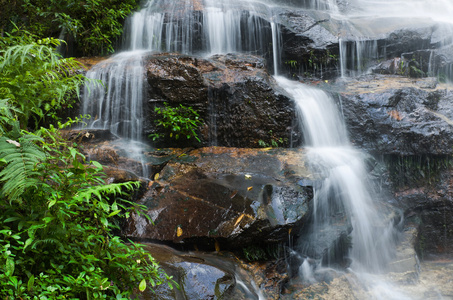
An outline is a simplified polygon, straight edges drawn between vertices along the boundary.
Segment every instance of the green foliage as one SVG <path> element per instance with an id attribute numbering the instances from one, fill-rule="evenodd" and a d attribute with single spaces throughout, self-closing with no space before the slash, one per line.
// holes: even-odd
<path id="1" fill-rule="evenodd" d="M 267 259 L 267 255 L 265 250 L 263 248 L 256 246 L 251 245 L 244 248 L 243 249 L 243 253 L 245 257 L 248 261 L 256 261 L 263 260 Z"/>
<path id="2" fill-rule="evenodd" d="M 0 51 L 0 100 L 3 104 L 8 103 L 13 109 L 14 116 L 18 119 L 23 128 L 30 124 L 30 118 L 35 121 L 35 127 L 41 121 L 55 117 L 56 112 L 64 107 L 69 107 L 78 95 L 79 87 L 84 81 L 84 77 L 75 73 L 81 67 L 79 63 L 72 59 L 62 59 L 55 49 L 61 41 L 50 38 L 34 41 L 29 37 L 22 38 L 10 35 L 6 38 L 1 38 L 0 43 L 3 47 Z"/>
<path id="3" fill-rule="evenodd" d="M 105 184 L 101 164 L 87 161 L 83 154 L 78 151 L 76 145 L 67 142 L 59 135 L 61 129 L 75 122 L 71 120 L 65 124 L 58 123 L 58 127 L 42 128 L 34 133 L 19 129 L 27 124 L 28 118 L 33 117 L 36 123 L 41 119 L 52 116 L 56 110 L 67 104 L 72 95 L 78 93 L 78 87 L 84 78 L 74 73 L 78 66 L 74 61 L 62 59 L 53 51 L 59 41 L 52 39 L 34 41 L 32 37 L 10 35 L 0 39 L 1 50 L 0 61 L 0 299 L 128 299 L 133 290 L 143 291 L 148 286 L 155 286 L 170 278 L 160 270 L 153 259 L 140 245 L 125 242 L 111 232 L 119 229 L 119 222 L 129 217 L 132 212 L 141 216 L 143 208 L 130 200 L 128 193 L 139 186 L 139 182 L 129 182 L 118 184 Z"/>
<path id="4" fill-rule="evenodd" d="M 282 146 L 287 142 L 287 138 L 284 138 L 275 136 L 275 135 L 272 130 L 269 130 L 269 138 L 270 142 L 265 142 L 265 141 L 260 139 L 258 142 L 258 144 L 259 146 L 264 148 L 271 147 L 278 148 L 276 147 Z"/>
<path id="5" fill-rule="evenodd" d="M 160 132 L 151 134 L 150 137 L 154 140 L 164 137 L 172 138 L 177 140 L 181 137 L 185 137 L 188 139 L 195 138 L 198 142 L 200 140 L 196 131 L 202 123 L 197 112 L 191 107 L 187 107 L 180 104 L 178 107 L 171 107 L 164 103 L 164 108 L 156 107 L 155 112 L 161 117 L 155 121 L 155 122 Z"/>
<path id="6" fill-rule="evenodd" d="M 257 261 L 275 259 L 279 259 L 282 255 L 284 251 L 284 249 L 281 244 L 270 244 L 265 246 L 251 245 L 247 246 L 242 249 L 243 254 L 246 260 L 251 261 Z"/>
<path id="7" fill-rule="evenodd" d="M 295 60 L 287 60 L 289 61 L 285 61 L 285 64 L 290 66 L 292 68 L 297 68 L 297 66 L 298 62 Z"/>
<path id="8" fill-rule="evenodd" d="M 83 1 L 67 0 L 18 0 L 11 4 L 7 4 L 11 7 L 5 18 L 19 23 L 31 32 L 41 37 L 59 37 L 62 32 L 67 37 L 73 39 L 80 50 L 82 55 L 100 55 L 113 52 L 113 42 L 122 34 L 122 23 L 126 16 L 130 14 L 138 5 L 138 0 L 87 0 Z M 2 24 L 4 28 L 8 24 Z"/>
<path id="9" fill-rule="evenodd" d="M 23 132 L 17 136 L 17 131 L 12 131 L 9 136 L 0 136 L 0 161 L 3 166 L 0 175 L 0 299 L 128 299 L 134 288 L 143 291 L 147 285 L 154 286 L 162 283 L 166 276 L 150 255 L 145 252 L 141 246 L 133 243 L 127 244 L 112 234 L 112 230 L 118 229 L 120 219 L 128 217 L 133 212 L 141 215 L 142 207 L 128 200 L 126 192 L 138 187 L 140 183 L 130 182 L 118 184 L 104 184 L 102 166 L 96 162 L 87 162 L 82 154 L 71 144 L 63 141 L 58 129 L 52 126 L 48 129 L 42 128 L 37 133 Z"/>

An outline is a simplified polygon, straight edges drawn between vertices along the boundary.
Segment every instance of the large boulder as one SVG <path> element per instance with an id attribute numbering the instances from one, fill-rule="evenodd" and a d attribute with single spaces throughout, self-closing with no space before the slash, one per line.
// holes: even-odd
<path id="1" fill-rule="evenodd" d="M 416 80 L 395 76 L 382 76 L 374 75 L 348 80 L 341 80 L 340 86 L 341 107 L 346 120 L 351 140 L 354 145 L 370 153 L 381 155 L 447 155 L 453 153 L 453 115 L 451 111 L 450 104 L 453 94 L 447 85 L 437 84 L 436 79 L 428 78 Z"/>
<path id="2" fill-rule="evenodd" d="M 405 175 L 395 175 L 395 179 L 399 179 L 406 184 L 395 186 L 395 196 L 398 202 L 404 208 L 407 222 L 418 228 L 416 248 L 421 258 L 429 258 L 441 254 L 449 254 L 453 253 L 453 192 L 451 179 L 453 174 L 453 170 L 450 166 L 450 159 L 446 157 L 429 157 L 430 166 L 426 164 L 426 160 L 420 160 L 420 158 L 413 158 L 413 160 L 406 160 Z M 408 175 L 416 172 L 421 172 L 420 176 Z"/>
<path id="3" fill-rule="evenodd" d="M 280 299 L 280 295 L 283 285 L 288 279 L 283 260 L 276 262 L 245 262 L 236 257 L 233 253 L 223 251 L 214 253 L 198 252 L 181 252 L 166 246 L 148 243 L 144 243 L 145 250 L 152 256 L 162 269 L 178 283 L 179 288 L 170 289 L 165 283 L 152 289 L 147 289 L 141 293 L 136 293 L 137 299 L 146 300 L 156 299 L 156 295 L 163 300 L 210 300 L 233 299 L 237 300 L 258 299 L 259 294 L 269 300 L 275 300 Z"/>
<path id="4" fill-rule="evenodd" d="M 170 161 L 149 185 L 149 190 L 139 202 L 148 208 L 146 213 L 152 220 L 153 224 L 135 214 L 123 232 L 129 238 L 164 241 L 175 243 L 183 243 L 190 247 L 194 245 L 212 250 L 218 248 L 242 248 L 248 245 L 263 245 L 286 241 L 292 228 L 299 226 L 307 217 L 312 197 L 312 187 L 307 184 L 300 184 L 301 179 L 309 180 L 310 174 L 304 165 L 304 150 L 260 150 L 211 147 L 198 149 Z"/>
<path id="5" fill-rule="evenodd" d="M 199 113 L 204 122 L 204 126 L 200 132 L 201 145 L 216 145 L 221 146 L 244 147 L 257 147 L 261 145 L 276 143 L 280 146 L 288 146 L 291 138 L 294 116 L 294 104 L 276 85 L 275 81 L 266 71 L 264 59 L 252 55 L 238 54 L 215 55 L 210 58 L 191 57 L 182 55 L 161 54 L 148 56 L 144 62 L 146 70 L 148 86 L 149 121 L 146 130 L 147 134 L 156 132 L 155 121 L 159 116 L 154 112 L 155 107 L 162 107 L 164 102 L 173 107 L 181 105 L 194 107 Z M 175 141 L 168 140 L 158 142 L 159 146 L 200 145 L 200 144 L 182 139 Z"/>

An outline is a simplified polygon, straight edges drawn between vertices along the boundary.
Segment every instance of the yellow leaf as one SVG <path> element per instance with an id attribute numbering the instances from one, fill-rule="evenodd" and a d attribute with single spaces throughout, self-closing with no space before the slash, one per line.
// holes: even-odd
<path id="1" fill-rule="evenodd" d="M 183 231 L 181 227 L 179 225 L 177 228 L 177 237 L 180 237 L 183 233 Z"/>
<path id="2" fill-rule="evenodd" d="M 288 232 L 289 236 L 291 234 L 292 230 L 292 228 L 290 228 Z"/>
<path id="3" fill-rule="evenodd" d="M 245 179 L 247 180 L 249 180 L 253 177 L 251 175 L 247 174 L 245 174 Z"/>
<path id="4" fill-rule="evenodd" d="M 245 214 L 243 214 L 240 216 L 239 217 L 236 221 L 234 225 L 235 228 L 240 222 L 243 218 Z"/>
<path id="5" fill-rule="evenodd" d="M 159 173 L 156 173 L 154 177 L 155 182 L 157 179 L 158 181 L 159 176 Z"/>
<path id="6" fill-rule="evenodd" d="M 220 250 L 220 246 L 218 242 L 219 241 L 215 241 L 215 248 L 216 252 L 219 252 Z"/>
<path id="7" fill-rule="evenodd" d="M 251 187 L 247 187 L 247 191 L 249 191 L 253 189 L 253 186 L 249 186 Z"/>

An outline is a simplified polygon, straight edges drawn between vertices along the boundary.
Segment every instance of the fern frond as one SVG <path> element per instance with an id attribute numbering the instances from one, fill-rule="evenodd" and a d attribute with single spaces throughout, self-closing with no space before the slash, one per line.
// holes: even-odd
<path id="1" fill-rule="evenodd" d="M 40 173 L 36 170 L 37 165 L 46 158 L 45 152 L 33 143 L 34 138 L 26 136 L 21 138 L 18 142 L 10 140 L 5 137 L 0 137 L 0 159 L 4 164 L 3 170 L 0 173 L 0 180 L 3 184 L 0 190 L 1 196 L 7 197 L 11 202 L 19 199 L 26 189 L 33 187 L 39 182 L 38 178 Z"/>
<path id="2" fill-rule="evenodd" d="M 54 245 L 59 248 L 62 249 L 64 249 L 64 247 L 62 243 L 57 239 L 53 238 L 45 238 L 47 239 L 38 240 L 34 242 L 31 248 L 32 249 L 37 249 L 37 246 L 41 245 L 39 244 L 50 245 Z"/>
<path id="3" fill-rule="evenodd" d="M 76 199 L 80 201 L 89 201 L 94 195 L 101 201 L 105 195 L 111 195 L 115 196 L 123 193 L 122 187 L 128 190 L 132 190 L 134 187 L 137 188 L 140 186 L 140 182 L 126 182 L 124 183 L 114 183 L 106 185 L 102 185 L 92 186 L 80 192 L 76 195 Z"/>

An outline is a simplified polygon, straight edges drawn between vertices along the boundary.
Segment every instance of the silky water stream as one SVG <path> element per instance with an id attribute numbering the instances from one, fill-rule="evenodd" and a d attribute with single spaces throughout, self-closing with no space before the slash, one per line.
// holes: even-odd
<path id="1" fill-rule="evenodd" d="M 387 266 L 395 257 L 399 232 L 393 225 L 399 216 L 394 214 L 393 217 L 386 216 L 379 207 L 379 203 L 371 195 L 376 195 L 376 191 L 370 181 L 364 159 L 365 155 L 350 145 L 343 119 L 333 99 L 322 91 L 282 77 L 276 77 L 277 83 L 289 93 L 297 104 L 300 121 L 307 148 L 307 160 L 318 183 L 314 185 L 314 197 L 312 222 L 309 228 L 308 238 L 295 247 L 304 259 L 298 273 L 306 284 L 316 282 L 317 272 L 321 273 L 332 265 L 343 265 L 363 285 L 370 291 L 368 296 L 373 299 L 410 299 L 385 280 L 383 275 L 392 269 Z M 316 259 L 309 257 L 310 249 L 314 244 L 323 244 L 327 234 L 340 230 L 350 231 L 349 235 L 343 231 L 344 236 L 339 238 L 344 245 L 335 251 L 344 251 L 345 258 L 337 253 L 334 262 L 327 256 Z"/>

